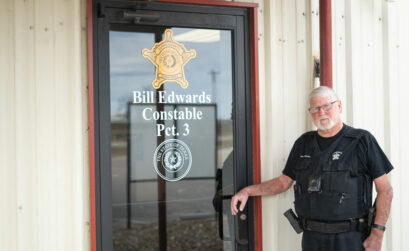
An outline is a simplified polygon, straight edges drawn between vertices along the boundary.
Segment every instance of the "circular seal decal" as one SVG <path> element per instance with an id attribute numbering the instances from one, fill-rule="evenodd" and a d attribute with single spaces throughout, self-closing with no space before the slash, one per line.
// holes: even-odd
<path id="1" fill-rule="evenodd" d="M 192 156 L 190 150 L 186 144 L 182 141 L 177 139 L 170 139 L 161 143 L 156 149 L 153 158 L 153 162 L 155 170 L 159 176 L 165 180 L 170 181 L 176 181 L 180 180 L 185 177 L 188 173 L 191 167 L 192 161 Z"/>

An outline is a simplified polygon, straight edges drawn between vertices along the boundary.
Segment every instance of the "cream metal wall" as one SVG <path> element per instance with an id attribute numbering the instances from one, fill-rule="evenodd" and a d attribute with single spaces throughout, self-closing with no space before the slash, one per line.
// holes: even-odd
<path id="1" fill-rule="evenodd" d="M 44 251 L 51 250 L 89 250 L 89 187 L 87 114 L 85 24 L 85 1 L 75 0 L 0 0 L 0 112 L 1 116 L 0 129 L 0 249 L 5 251 L 22 250 Z"/>
<path id="2" fill-rule="evenodd" d="M 85 0 L 0 0 L 0 233 L 0 250 L 90 250 L 89 227 L 88 139 L 86 61 Z M 409 138 L 408 93 L 409 72 L 404 68 L 409 62 L 409 39 L 407 29 L 409 25 L 409 3 L 404 0 L 389 2 L 382 0 L 333 0 L 333 14 L 334 86 L 344 101 L 344 119 L 348 124 L 370 130 L 377 138 L 396 168 L 390 176 L 394 189 L 395 196 L 383 250 L 409 250 L 409 239 L 405 237 L 409 227 L 409 203 L 405 196 L 408 186 L 409 173 L 405 168 L 409 163 Z M 313 57 L 318 51 L 318 0 L 259 0 L 259 17 L 260 102 L 262 181 L 280 175 L 293 142 L 303 132 L 312 128 L 306 109 L 306 96 L 313 86 Z M 292 206 L 293 196 L 291 190 L 281 195 L 263 197 L 263 250 L 300 250 L 300 236 L 296 235 L 281 213 Z"/>
<path id="3" fill-rule="evenodd" d="M 409 134 L 408 130 L 409 126 L 409 72 L 407 68 L 409 63 L 409 32 L 407 31 L 409 26 L 409 1 L 401 1 L 388 4 L 384 9 L 384 15 L 389 21 L 387 25 L 388 35 L 385 39 L 385 68 L 384 84 L 386 87 L 386 95 L 387 105 L 385 105 L 386 113 L 385 119 L 387 122 L 385 128 L 387 140 L 385 146 L 390 157 L 396 168 L 391 176 L 395 195 L 392 209 L 391 224 L 392 230 L 388 236 L 390 240 L 388 244 L 388 250 L 409 250 L 409 240 L 406 233 L 409 233 L 409 202 L 408 198 L 409 184 L 409 171 L 407 167 L 409 166 Z"/>
<path id="4" fill-rule="evenodd" d="M 340 0 L 333 1 L 333 42 L 334 64 L 334 86 L 343 96 L 346 104 L 345 115 L 347 123 L 354 126 L 367 129 L 373 133 L 395 167 L 389 176 L 391 182 L 394 189 L 394 196 L 390 219 L 388 223 L 388 230 L 385 235 L 383 250 L 409 250 L 409 241 L 405 236 L 409 229 L 409 217 L 403 213 L 409 211 L 409 205 L 405 193 L 409 188 L 405 181 L 409 178 L 409 173 L 405 168 L 409 163 L 409 158 L 406 153 L 409 149 L 409 135 L 407 131 L 409 127 L 409 118 L 407 109 L 409 108 L 409 73 L 405 68 L 409 62 L 409 34 L 407 30 L 409 26 L 409 1 L 403 1 L 365 0 L 366 1 Z"/>
<path id="5" fill-rule="evenodd" d="M 288 155 L 293 143 L 302 133 L 311 128 L 311 122 L 306 111 L 306 96 L 313 86 L 313 56 L 319 52 L 318 9 L 318 1 L 280 0 L 259 2 L 262 7 L 260 11 L 259 31 L 260 43 L 260 98 L 261 150 L 262 180 L 264 181 L 280 175 L 285 164 Z M 263 223 L 263 244 L 264 250 L 300 250 L 301 236 L 296 234 L 282 214 L 293 205 L 292 189 L 285 193 L 277 196 L 265 196 L 262 201 Z"/>

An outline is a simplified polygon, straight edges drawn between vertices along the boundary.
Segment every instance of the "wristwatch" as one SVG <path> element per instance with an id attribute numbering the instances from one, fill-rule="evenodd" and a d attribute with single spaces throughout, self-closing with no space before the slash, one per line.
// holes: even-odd
<path id="1" fill-rule="evenodd" d="M 375 228 L 379 229 L 383 231 L 387 230 L 386 229 L 386 227 L 381 225 L 375 224 L 374 223 L 372 227 Z"/>

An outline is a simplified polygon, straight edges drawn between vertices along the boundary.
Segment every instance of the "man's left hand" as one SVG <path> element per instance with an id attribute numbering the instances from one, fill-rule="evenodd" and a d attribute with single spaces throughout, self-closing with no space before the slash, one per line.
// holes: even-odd
<path id="1" fill-rule="evenodd" d="M 365 249 L 365 251 L 381 251 L 383 236 L 383 231 L 378 229 L 374 229 L 374 227 L 371 231 L 370 235 L 368 237 L 363 243 L 363 245 Z"/>

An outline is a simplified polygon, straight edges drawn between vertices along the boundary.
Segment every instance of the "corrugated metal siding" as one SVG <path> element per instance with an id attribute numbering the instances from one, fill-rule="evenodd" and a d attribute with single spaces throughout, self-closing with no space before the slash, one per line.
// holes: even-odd
<path id="1" fill-rule="evenodd" d="M 43 0 L 2 0 L 0 4 L 1 20 L 0 36 L 2 41 L 1 46 L 0 70 L 1 80 L 1 127 L 0 160 L 1 176 L 0 203 L 1 207 L 0 250 L 89 250 L 89 197 L 87 147 L 87 112 L 85 29 L 85 1 Z"/>
<path id="2" fill-rule="evenodd" d="M 386 113 L 385 138 L 385 147 L 396 169 L 391 173 L 391 178 L 394 189 L 394 197 L 390 222 L 391 230 L 388 234 L 388 250 L 409 250 L 409 238 L 406 237 L 409 230 L 409 202 L 407 193 L 409 190 L 409 154 L 409 114 L 408 110 L 409 106 L 409 34 L 408 30 L 409 24 L 409 1 L 400 0 L 394 3 L 384 3 L 384 11 L 387 22 L 387 35 L 384 39 L 386 44 L 384 51 L 385 55 L 385 68 L 384 81 L 386 96 L 385 109 Z"/>
<path id="3" fill-rule="evenodd" d="M 8 63 L 14 60 L 14 49 L 15 45 L 13 36 L 14 32 L 12 24 L 14 19 L 12 2 L 0 1 L 0 17 L 7 17 L 7 19 L 1 18 L 0 27 L 0 106 L 0 114 L 1 118 L 0 127 L 0 250 L 16 250 L 17 242 L 17 180 L 16 182 L 17 173 L 15 168 L 16 164 L 16 149 L 15 134 L 16 117 L 13 111 L 15 100 L 15 84 L 14 63 Z"/>
<path id="4" fill-rule="evenodd" d="M 387 224 L 389 228 L 385 236 L 382 250 L 409 250 L 409 240 L 404 237 L 408 230 L 409 218 L 403 212 L 409 211 L 409 205 L 405 197 L 405 193 L 409 188 L 405 181 L 409 178 L 409 173 L 405 168 L 409 163 L 409 159 L 406 153 L 409 149 L 409 136 L 407 130 L 409 126 L 409 118 L 407 110 L 409 106 L 409 76 L 406 68 L 409 63 L 409 37 L 407 29 L 409 25 L 409 5 L 408 1 L 399 1 L 389 2 L 382 0 L 367 0 L 363 1 L 343 0 L 333 0 L 333 42 L 334 64 L 334 87 L 341 95 L 344 101 L 344 115 L 348 124 L 369 130 L 375 136 L 395 167 L 389 176 L 394 190 L 394 196 L 390 219 Z"/>
<path id="5" fill-rule="evenodd" d="M 261 140 L 262 181 L 264 181 L 280 175 L 294 141 L 305 131 L 311 129 L 311 122 L 306 111 L 307 99 L 307 94 L 313 86 L 313 55 L 319 51 L 318 38 L 311 35 L 318 34 L 318 1 L 282 0 L 284 1 L 264 1 L 263 17 L 264 27 L 263 34 L 264 40 L 259 52 L 263 57 L 264 61 L 259 61 L 265 68 L 260 73 L 265 78 L 260 78 L 260 94 Z M 284 211 L 293 206 L 293 197 L 292 189 L 285 193 L 272 197 L 264 196 L 262 201 L 263 213 L 263 244 L 264 250 L 300 250 L 301 241 L 283 215 Z"/>

